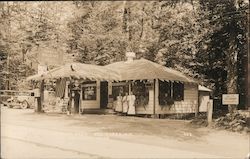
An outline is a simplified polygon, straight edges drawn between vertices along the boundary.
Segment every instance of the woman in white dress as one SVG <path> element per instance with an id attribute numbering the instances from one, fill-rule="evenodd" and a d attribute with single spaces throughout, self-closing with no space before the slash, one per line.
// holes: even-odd
<path id="1" fill-rule="evenodd" d="M 118 97 L 117 95 L 117 98 L 115 110 L 116 112 L 120 112 L 121 113 L 123 109 L 122 108 L 122 97 L 120 92 Z"/>
<path id="2" fill-rule="evenodd" d="M 136 98 L 134 94 L 133 93 L 132 91 L 131 93 L 128 97 L 128 102 L 129 100 L 128 104 L 129 102 L 128 107 L 129 105 L 128 109 L 128 113 L 126 114 L 131 115 L 135 115 L 135 102 Z"/>
<path id="3" fill-rule="evenodd" d="M 122 112 L 126 114 L 127 114 L 128 110 L 128 101 L 129 103 L 128 98 L 128 93 L 125 93 L 125 95 L 122 100 Z"/>

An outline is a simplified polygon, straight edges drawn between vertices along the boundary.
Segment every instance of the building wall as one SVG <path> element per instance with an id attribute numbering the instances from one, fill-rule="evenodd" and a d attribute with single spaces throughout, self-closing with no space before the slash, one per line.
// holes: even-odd
<path id="1" fill-rule="evenodd" d="M 210 93 L 209 92 L 201 91 L 199 93 L 199 112 L 207 112 L 208 103 L 210 102 Z"/>
<path id="2" fill-rule="evenodd" d="M 96 93 L 97 97 L 96 95 L 96 100 L 85 100 L 81 99 L 81 109 L 99 109 L 100 107 L 100 81 L 97 81 L 96 84 L 97 84 L 96 89 Z M 82 96 L 82 93 L 81 94 Z"/>

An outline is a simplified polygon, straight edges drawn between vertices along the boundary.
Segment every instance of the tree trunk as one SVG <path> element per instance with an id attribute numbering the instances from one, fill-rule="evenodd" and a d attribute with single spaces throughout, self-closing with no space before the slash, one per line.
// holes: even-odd
<path id="1" fill-rule="evenodd" d="M 9 59 L 10 57 L 8 52 L 7 61 L 7 71 L 8 75 L 7 73 L 6 77 L 5 90 L 9 90 L 10 88 L 10 81 L 9 77 L 10 73 L 9 75 L 10 70 L 9 67 L 10 63 L 9 65 L 10 61 L 9 63 L 10 60 Z"/>
<path id="2" fill-rule="evenodd" d="M 236 94 L 238 93 L 237 88 L 237 52 L 235 48 L 235 46 L 233 40 L 230 40 L 229 51 L 227 57 L 227 68 L 228 66 L 227 73 L 227 93 L 230 94 Z M 228 109 L 229 113 L 232 113 L 236 111 L 237 109 L 237 105 L 228 105 Z"/>
<path id="3" fill-rule="evenodd" d="M 246 96 L 246 106 L 245 106 L 247 110 L 250 110 L 250 55 L 248 58 L 248 65 L 247 63 L 248 67 L 247 65 L 246 81 L 246 89 L 247 87 Z"/>

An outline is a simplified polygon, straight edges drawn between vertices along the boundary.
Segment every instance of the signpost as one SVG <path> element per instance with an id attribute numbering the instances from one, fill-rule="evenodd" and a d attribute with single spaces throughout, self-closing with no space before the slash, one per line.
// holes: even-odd
<path id="1" fill-rule="evenodd" d="M 210 126 L 212 122 L 213 107 L 213 100 L 210 99 L 207 104 L 207 115 L 208 125 Z"/>
<path id="2" fill-rule="evenodd" d="M 232 112 L 236 111 L 237 106 L 239 103 L 239 94 L 223 94 L 222 97 L 222 104 L 224 105 L 228 105 L 229 113 L 234 113 Z"/>
<path id="3" fill-rule="evenodd" d="M 222 97 L 222 104 L 225 105 L 238 105 L 239 103 L 239 94 L 223 94 Z"/>

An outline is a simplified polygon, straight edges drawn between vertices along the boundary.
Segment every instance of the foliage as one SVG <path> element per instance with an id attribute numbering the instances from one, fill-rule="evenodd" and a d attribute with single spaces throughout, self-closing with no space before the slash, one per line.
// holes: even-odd
<path id="1" fill-rule="evenodd" d="M 11 86 L 14 86 L 18 81 L 23 79 L 34 72 L 34 68 L 42 61 L 37 56 L 44 51 L 38 52 L 36 50 L 47 48 L 57 49 L 63 52 L 64 59 L 63 62 L 69 62 L 73 60 L 85 63 L 91 63 L 100 65 L 104 65 L 117 61 L 125 60 L 125 54 L 128 50 L 137 53 L 138 58 L 142 57 L 161 64 L 165 66 L 177 69 L 199 80 L 201 84 L 205 84 L 214 89 L 214 96 L 220 97 L 222 93 L 240 93 L 241 100 L 246 94 L 245 86 L 247 45 L 247 12 L 249 2 L 241 0 L 223 0 L 219 1 L 211 0 L 201 0 L 197 1 L 187 0 L 172 0 L 170 1 L 93 1 L 37 2 L 0 2 L 0 56 L 1 88 L 8 85 L 8 79 Z"/>
<path id="2" fill-rule="evenodd" d="M 247 74 L 246 66 L 247 62 L 247 17 L 248 3 L 241 1 L 224 0 L 219 2 L 211 1 L 201 1 L 202 10 L 207 13 L 204 17 L 210 21 L 210 27 L 211 33 L 206 36 L 200 43 L 201 47 L 197 53 L 196 56 L 197 61 L 202 64 L 196 67 L 197 71 L 204 75 L 204 79 L 214 87 L 214 95 L 220 97 L 224 93 L 239 93 L 242 102 L 240 108 L 243 108 L 244 104 L 244 100 L 246 93 L 245 78 Z"/>
<path id="3" fill-rule="evenodd" d="M 64 22 L 57 19 L 60 18 L 62 11 L 58 13 L 58 10 L 60 3 L 38 2 L 36 3 L 20 2 L 0 2 L 0 17 L 1 15 L 0 24 L 1 29 L 0 32 L 0 49 L 1 61 L 0 65 L 1 71 L 1 89 L 17 89 L 16 83 L 17 84 L 19 80 L 24 80 L 28 76 L 34 74 L 34 66 L 38 66 L 36 65 L 39 64 L 39 59 L 37 59 L 37 55 L 35 54 L 34 49 L 42 46 L 58 46 L 62 47 L 65 40 L 62 35 L 61 31 L 66 29 L 61 25 Z"/>

